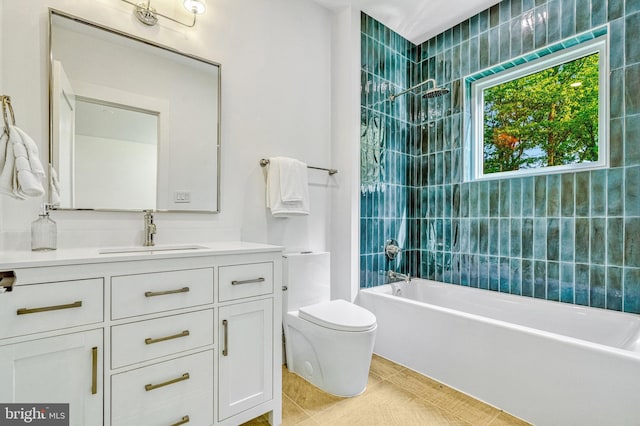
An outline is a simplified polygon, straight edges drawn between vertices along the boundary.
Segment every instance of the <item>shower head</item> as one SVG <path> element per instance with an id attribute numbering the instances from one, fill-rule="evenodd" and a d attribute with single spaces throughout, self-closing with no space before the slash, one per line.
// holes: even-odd
<path id="1" fill-rule="evenodd" d="M 428 79 L 423 82 L 409 88 L 399 93 L 390 95 L 389 100 L 394 101 L 398 97 L 404 94 L 420 87 L 431 82 L 435 86 L 425 92 L 421 95 L 426 98 L 432 98 L 441 96 L 449 93 L 449 89 L 437 87 L 435 79 Z"/>
<path id="2" fill-rule="evenodd" d="M 447 94 L 451 91 L 449 89 L 445 88 L 437 87 L 433 87 L 435 88 L 430 89 L 423 93 L 423 98 L 433 98 L 442 96 Z"/>

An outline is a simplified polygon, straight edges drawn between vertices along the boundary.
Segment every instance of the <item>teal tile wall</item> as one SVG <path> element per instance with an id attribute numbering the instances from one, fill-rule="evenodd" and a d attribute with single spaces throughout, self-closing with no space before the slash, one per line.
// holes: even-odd
<path id="1" fill-rule="evenodd" d="M 415 62 L 415 46 L 376 21 L 362 14 L 361 65 L 361 130 L 373 119 L 381 123 L 384 130 L 383 148 L 380 163 L 382 180 L 381 185 L 372 190 L 365 188 L 361 191 L 361 269 L 361 282 L 364 287 L 385 283 L 384 271 L 391 269 L 418 274 L 419 260 L 415 257 L 420 253 L 419 226 L 419 211 L 411 210 L 418 192 L 413 186 L 415 180 L 413 163 L 419 150 L 420 137 L 414 124 L 416 105 L 411 97 L 401 97 L 393 102 L 388 101 L 390 95 L 402 91 L 412 83 L 412 66 Z M 384 242 L 389 239 L 396 239 L 404 250 L 394 262 L 390 263 L 384 255 Z"/>
<path id="2" fill-rule="evenodd" d="M 362 120 L 374 114 L 384 117 L 388 128 L 385 191 L 361 195 L 361 287 L 384 284 L 383 271 L 390 268 L 446 282 L 521 295 L 640 314 L 640 96 L 640 2 L 633 0 L 505 0 L 416 47 L 368 16 L 362 15 Z M 462 182 L 463 115 L 462 94 L 463 78 L 596 28 L 609 24 L 611 77 L 610 169 L 478 182 Z M 450 89 L 449 96 L 426 100 L 410 93 L 391 103 L 385 100 L 391 92 L 401 90 L 431 77 L 439 84 Z M 390 263 L 385 259 L 382 248 L 386 238 L 397 238 L 404 249 L 402 258 Z"/>

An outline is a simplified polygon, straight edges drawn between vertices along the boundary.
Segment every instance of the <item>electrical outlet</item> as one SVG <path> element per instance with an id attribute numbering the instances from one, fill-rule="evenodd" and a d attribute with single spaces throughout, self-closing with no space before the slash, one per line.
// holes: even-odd
<path id="1" fill-rule="evenodd" d="M 189 191 L 175 191 L 174 196 L 174 202 L 177 203 L 190 203 L 191 201 L 191 192 Z"/>

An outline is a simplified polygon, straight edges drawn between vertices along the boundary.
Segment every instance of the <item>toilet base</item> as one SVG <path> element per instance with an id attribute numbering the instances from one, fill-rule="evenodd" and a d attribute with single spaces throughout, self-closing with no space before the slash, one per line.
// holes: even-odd
<path id="1" fill-rule="evenodd" d="M 345 332 L 324 328 L 299 318 L 296 312 L 290 312 L 286 314 L 285 325 L 287 368 L 310 383 L 328 393 L 342 397 L 351 397 L 363 393 L 366 387 L 377 325 L 368 330 L 360 332 Z"/>

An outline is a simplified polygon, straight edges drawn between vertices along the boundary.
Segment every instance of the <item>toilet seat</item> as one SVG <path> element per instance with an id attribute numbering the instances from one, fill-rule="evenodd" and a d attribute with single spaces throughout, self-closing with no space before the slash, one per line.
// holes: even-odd
<path id="1" fill-rule="evenodd" d="M 371 312 L 361 307 L 340 299 L 331 301 L 323 302 L 307 306 L 301 307 L 298 312 L 300 318 L 320 326 L 338 331 L 357 332 L 368 331 L 376 326 L 376 318 Z"/>

